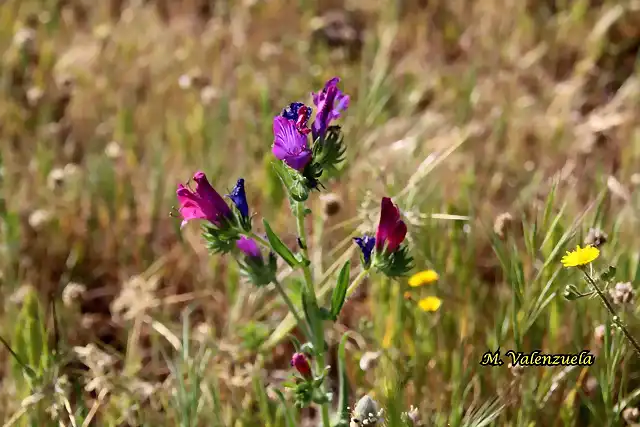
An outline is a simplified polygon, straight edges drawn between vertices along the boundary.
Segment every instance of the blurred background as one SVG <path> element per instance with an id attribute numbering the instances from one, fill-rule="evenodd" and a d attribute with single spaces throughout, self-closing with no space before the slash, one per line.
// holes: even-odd
<path id="1" fill-rule="evenodd" d="M 599 0 L 400 0 L 354 1 L 268 0 L 3 0 L 0 4 L 0 153 L 1 337 L 39 373 L 30 379 L 5 349 L 0 350 L 0 417 L 10 425 L 49 426 L 82 424 L 101 426 L 286 426 L 275 390 L 287 376 L 292 348 L 281 327 L 287 311 L 271 288 L 254 289 L 240 279 L 236 265 L 223 257 L 209 255 L 193 223 L 179 231 L 180 220 L 169 217 L 177 185 L 202 169 L 222 194 L 244 176 L 251 210 L 270 221 L 287 243 L 295 246 L 295 230 L 284 192 L 271 168 L 272 118 L 291 101 L 305 102 L 333 76 L 341 76 L 340 88 L 351 97 L 351 106 L 341 120 L 348 149 L 345 166 L 310 203 L 314 213 L 308 222 L 316 273 L 335 272 L 334 263 L 357 258 L 351 237 L 376 226 L 380 197 L 391 196 L 405 214 L 416 270 L 435 269 L 439 281 L 417 289 L 373 275 L 347 304 L 329 336 L 333 367 L 338 338 L 350 328 L 354 333 L 346 348 L 352 401 L 367 392 L 386 408 L 389 426 L 400 425 L 400 414 L 414 406 L 425 426 L 625 425 L 637 419 L 637 357 L 615 340 L 593 332 L 608 318 L 597 300 L 563 301 L 564 285 L 580 282 L 580 276 L 560 267 L 559 258 L 596 228 L 607 237 L 597 269 L 617 265 L 615 282 L 635 284 L 640 277 L 639 227 L 640 193 L 640 83 L 637 67 L 640 44 L 640 2 Z M 593 367 L 509 369 L 480 367 L 481 354 L 497 348 L 574 354 L 588 348 L 600 358 Z M 424 313 L 414 301 L 430 294 L 443 300 L 438 310 Z M 193 352 L 174 362 L 183 342 L 193 342 Z M 299 425 L 313 425 L 316 413 L 301 411 Z M 632 302 L 623 311 L 633 331 L 636 308 Z M 290 276 L 285 284 L 295 297 L 300 282 Z M 194 407 L 185 395 L 185 389 L 200 391 Z"/>

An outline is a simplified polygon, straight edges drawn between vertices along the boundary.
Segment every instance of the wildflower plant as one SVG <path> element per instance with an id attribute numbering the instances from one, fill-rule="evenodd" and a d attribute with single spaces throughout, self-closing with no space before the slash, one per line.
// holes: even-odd
<path id="1" fill-rule="evenodd" d="M 327 347 L 324 335 L 325 322 L 336 320 L 348 296 L 352 294 L 372 268 L 389 277 L 404 276 L 412 267 L 412 259 L 404 242 L 407 232 L 400 210 L 387 196 L 382 199 L 379 225 L 375 237 L 367 234 L 354 240 L 360 248 L 362 269 L 350 283 L 351 262 L 346 260 L 339 273 L 328 306 L 322 306 L 319 284 L 315 283 L 308 252 L 305 219 L 311 212 L 306 203 L 312 191 L 320 191 L 323 187 L 322 180 L 338 169 L 343 160 L 346 149 L 341 127 L 335 123 L 348 109 L 350 97 L 338 88 L 339 77 L 329 79 L 321 90 L 311 94 L 314 107 L 298 102 L 289 103 L 273 120 L 273 134 L 272 153 L 276 159 L 271 165 L 288 193 L 291 211 L 295 219 L 298 247 L 295 252 L 286 245 L 266 220 L 262 221 L 265 233 L 264 238 L 254 231 L 243 179 L 238 179 L 234 188 L 227 196 L 231 205 L 214 189 L 203 172 L 198 172 L 193 176 L 194 188 L 188 185 L 178 185 L 177 196 L 180 206 L 175 213 L 183 219 L 182 226 L 193 220 L 203 221 L 203 237 L 212 254 L 229 254 L 237 261 L 244 276 L 254 285 L 259 287 L 273 284 L 295 319 L 307 341 L 301 345 L 296 341 L 296 352 L 290 359 L 294 378 L 284 385 L 292 389 L 297 408 L 319 405 L 323 427 L 331 426 L 329 407 L 334 397 L 326 390 L 325 379 L 331 368 L 325 364 Z M 277 277 L 278 258 L 292 269 L 301 273 L 304 283 L 301 298 L 301 307 L 296 307 Z M 346 375 L 340 375 L 341 396 L 335 426 L 349 422 L 344 393 Z"/>
<path id="2" fill-rule="evenodd" d="M 603 282 L 606 284 L 614 278 L 616 269 L 612 266 L 610 266 L 600 274 L 598 278 L 594 278 L 592 262 L 596 260 L 600 254 L 600 249 L 588 244 L 584 247 L 577 246 L 575 250 L 567 252 L 561 261 L 564 267 L 569 268 L 577 268 L 581 270 L 585 277 L 586 282 L 590 286 L 591 291 L 583 292 L 574 285 L 567 285 L 563 295 L 568 300 L 576 300 L 585 297 L 597 296 L 601 301 L 609 313 L 612 318 L 613 325 L 622 332 L 627 340 L 632 346 L 640 357 L 640 343 L 633 337 L 624 323 L 618 314 L 615 307 L 616 303 L 620 302 L 620 298 L 616 299 L 617 294 L 615 288 L 611 295 L 613 300 L 613 304 L 602 290 L 598 282 Z M 618 291 L 621 287 L 617 286 Z"/>

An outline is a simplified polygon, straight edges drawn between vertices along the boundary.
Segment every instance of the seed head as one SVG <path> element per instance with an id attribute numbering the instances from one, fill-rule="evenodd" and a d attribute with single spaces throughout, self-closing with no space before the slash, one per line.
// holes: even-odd
<path id="1" fill-rule="evenodd" d="M 53 215 L 50 211 L 43 209 L 36 210 L 29 216 L 28 221 L 29 225 L 36 231 L 41 229 L 53 219 Z"/>
<path id="2" fill-rule="evenodd" d="M 421 425 L 421 421 L 418 408 L 412 405 L 411 404 L 410 409 L 410 410 L 404 413 L 404 417 L 412 426 L 416 427 Z"/>
<path id="3" fill-rule="evenodd" d="M 321 197 L 322 206 L 325 217 L 331 217 L 337 215 L 340 211 L 342 207 L 342 202 L 340 198 L 336 194 L 332 193 L 324 194 Z"/>
<path id="4" fill-rule="evenodd" d="M 514 365 L 511 363 L 509 363 L 508 367 L 511 373 L 514 377 L 520 377 L 523 373 L 525 368 L 521 365 Z"/>
<path id="5" fill-rule="evenodd" d="M 507 230 L 510 224 L 512 223 L 513 219 L 512 215 L 508 211 L 497 216 L 494 222 L 494 231 L 500 238 L 504 238 Z"/>
<path id="6" fill-rule="evenodd" d="M 630 282 L 619 282 L 609 292 L 614 304 L 619 305 L 624 305 L 631 304 L 635 298 L 635 292 Z"/>
<path id="7" fill-rule="evenodd" d="M 634 407 L 634 408 L 625 408 L 622 414 L 624 420 L 629 424 L 636 424 L 640 419 L 640 411 L 639 409 Z"/>
<path id="8" fill-rule="evenodd" d="M 371 426 L 375 426 L 381 419 L 383 415 L 383 410 L 379 408 L 377 402 L 367 395 L 364 395 L 358 402 L 354 410 L 353 410 L 350 427 Z"/>
<path id="9" fill-rule="evenodd" d="M 54 168 L 49 174 L 47 180 L 47 185 L 50 190 L 55 190 L 61 187 L 64 182 L 65 176 L 64 170 L 61 168 Z"/>
<path id="10" fill-rule="evenodd" d="M 382 352 L 378 351 L 376 352 L 368 352 L 364 353 L 360 360 L 359 365 L 362 371 L 366 371 L 374 368 L 377 364 L 377 362 Z"/>
<path id="11" fill-rule="evenodd" d="M 608 240 L 608 236 L 605 232 L 598 228 L 590 228 L 584 242 L 586 246 L 590 245 L 598 248 L 605 244 Z"/>
<path id="12" fill-rule="evenodd" d="M 122 153 L 122 149 L 120 145 L 117 141 L 110 141 L 105 148 L 105 155 L 110 159 L 114 160 L 120 157 Z"/>
<path id="13" fill-rule="evenodd" d="M 605 325 L 598 325 L 594 330 L 594 338 L 596 342 L 598 345 L 602 345 L 604 341 L 606 330 Z"/>
<path id="14" fill-rule="evenodd" d="M 62 293 L 62 299 L 64 306 L 69 307 L 73 306 L 74 302 L 82 298 L 86 292 L 86 287 L 82 284 L 71 282 L 65 287 Z"/>
<path id="15" fill-rule="evenodd" d="M 37 106 L 40 101 L 43 97 L 44 93 L 42 89 L 36 86 L 33 86 L 28 89 L 26 93 L 27 100 L 29 107 L 33 108 Z"/>

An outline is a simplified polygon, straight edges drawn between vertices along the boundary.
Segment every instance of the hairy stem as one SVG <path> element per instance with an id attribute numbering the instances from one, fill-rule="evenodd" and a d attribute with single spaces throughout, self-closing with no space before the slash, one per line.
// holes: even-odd
<path id="1" fill-rule="evenodd" d="M 268 241 L 265 239 L 261 237 L 254 232 L 252 231 L 253 232 L 249 232 L 247 236 L 255 240 L 260 244 L 266 248 L 269 249 L 271 249 L 271 247 Z"/>
<path id="2" fill-rule="evenodd" d="M 353 281 L 348 288 L 346 294 L 347 299 L 358 287 L 364 280 L 367 276 L 368 274 L 368 270 L 364 269 L 360 271 L 360 272 L 354 279 Z"/>
<path id="3" fill-rule="evenodd" d="M 305 260 L 309 261 L 306 232 L 304 226 L 304 222 L 305 210 L 304 205 L 300 203 L 296 203 L 294 206 L 294 210 L 296 215 L 296 222 L 301 252 Z M 303 264 L 302 267 L 306 286 L 310 296 L 315 303 L 316 297 L 313 282 L 313 278 L 310 267 L 311 266 Z"/>
<path id="4" fill-rule="evenodd" d="M 587 269 L 582 268 L 582 270 L 591 286 L 592 286 L 607 309 L 612 317 L 613 322 L 619 327 L 627 339 L 633 346 L 636 352 L 640 355 L 640 344 L 636 340 L 630 333 L 624 324 L 620 319 L 615 310 L 602 291 L 590 275 L 586 270 Z"/>
<path id="5" fill-rule="evenodd" d="M 302 266 L 305 284 L 312 305 L 317 309 L 317 302 L 311 269 L 308 263 L 309 261 L 306 232 L 304 226 L 305 208 L 302 203 L 294 203 L 292 207 L 296 217 L 296 223 L 301 253 L 305 261 Z M 325 344 L 322 320 L 315 317 L 315 309 L 314 316 L 310 321 L 314 324 L 310 325 L 312 331 L 314 347 L 317 353 L 316 364 L 317 371 L 323 371 L 325 367 Z M 329 408 L 329 404 L 325 403 L 321 405 L 322 422 L 324 427 L 330 427 Z M 322 383 L 320 391 L 325 392 L 325 387 Z"/>

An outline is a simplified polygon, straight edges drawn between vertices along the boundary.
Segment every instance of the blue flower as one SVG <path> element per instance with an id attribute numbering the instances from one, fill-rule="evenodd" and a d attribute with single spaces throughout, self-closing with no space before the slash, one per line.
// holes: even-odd
<path id="1" fill-rule="evenodd" d="M 240 178 L 237 182 L 231 193 L 227 195 L 232 201 L 244 219 L 247 219 L 249 216 L 249 209 L 246 197 L 244 185 L 244 179 Z"/>
<path id="2" fill-rule="evenodd" d="M 370 266 L 372 252 L 375 246 L 376 240 L 373 236 L 365 235 L 361 237 L 354 238 L 354 240 L 361 250 L 364 264 L 368 269 L 369 264 Z"/>

